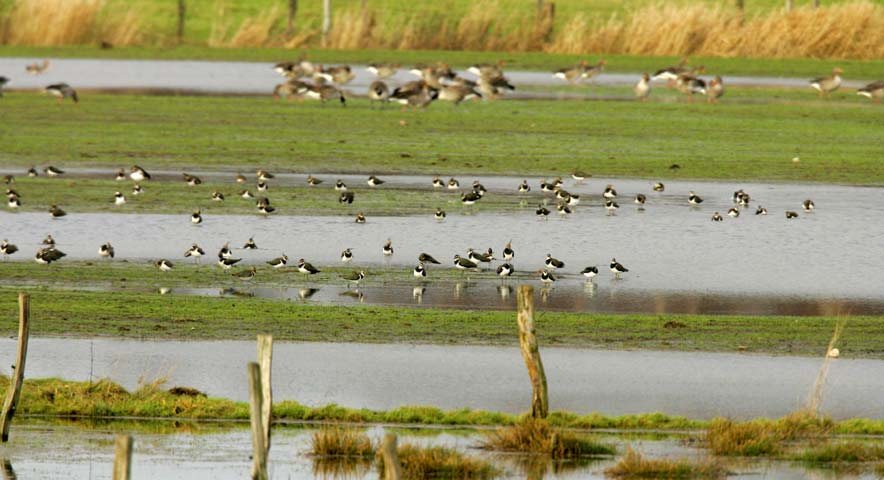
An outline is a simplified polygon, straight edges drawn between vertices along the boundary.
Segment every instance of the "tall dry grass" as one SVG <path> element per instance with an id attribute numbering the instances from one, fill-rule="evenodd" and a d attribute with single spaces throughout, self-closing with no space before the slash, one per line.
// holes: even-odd
<path id="1" fill-rule="evenodd" d="M 49 46 L 106 42 L 116 45 L 137 45 L 142 39 L 140 14 L 133 10 L 125 10 L 108 6 L 104 0 L 14 0 L 6 16 L 0 24 L 0 39 L 4 44 L 17 45 L 44 45 Z"/>

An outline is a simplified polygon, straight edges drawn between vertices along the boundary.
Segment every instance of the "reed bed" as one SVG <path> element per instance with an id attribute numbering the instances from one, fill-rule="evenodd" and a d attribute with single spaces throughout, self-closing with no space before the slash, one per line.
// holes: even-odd
<path id="1" fill-rule="evenodd" d="M 648 459 L 632 449 L 628 449 L 625 455 L 613 466 L 605 470 L 606 476 L 617 478 L 654 478 L 677 479 L 702 478 L 724 478 L 727 474 L 727 470 L 719 463 L 712 460 L 694 461 L 687 459 Z"/>
<path id="2" fill-rule="evenodd" d="M 360 458 L 371 458 L 375 453 L 375 447 L 368 435 L 358 429 L 333 425 L 335 426 L 324 427 L 313 433 L 311 441 L 311 453 L 316 456 Z"/>
<path id="3" fill-rule="evenodd" d="M 879 462 L 884 461 L 884 445 L 876 443 L 863 442 L 854 440 L 848 440 L 846 441 L 837 441 L 814 446 L 806 449 L 794 455 L 793 459 L 800 461 L 811 463 L 830 464 L 838 464 L 862 462 Z"/>
<path id="4" fill-rule="evenodd" d="M 706 447 L 715 455 L 740 456 L 774 456 L 782 454 L 788 442 L 803 440 L 821 440 L 830 435 L 835 428 L 834 422 L 826 418 L 820 418 L 805 411 L 799 411 L 777 420 L 757 420 L 746 422 L 737 422 L 726 419 L 716 419 L 711 422 L 703 438 Z"/>
<path id="5" fill-rule="evenodd" d="M 503 427 L 487 434 L 485 440 L 480 443 L 479 447 L 484 449 L 498 451 L 548 455 L 555 459 L 600 455 L 612 455 L 616 452 L 613 447 L 551 427 L 546 421 L 528 418 L 509 427 Z"/>
<path id="6" fill-rule="evenodd" d="M 494 478 L 500 475 L 500 471 L 488 462 L 484 460 L 466 455 L 452 448 L 438 446 L 424 447 L 411 444 L 403 444 L 398 447 L 397 452 L 401 467 L 402 478 L 413 479 L 449 478 L 472 479 L 480 480 Z M 384 462 L 378 452 L 377 463 L 380 477 L 384 479 Z"/>
<path id="7" fill-rule="evenodd" d="M 278 6 L 232 24 L 227 11 L 222 6 L 213 14 L 215 21 L 207 39 L 186 39 L 216 47 L 289 47 L 321 46 L 337 49 L 407 49 L 497 51 L 505 52 L 530 51 L 570 54 L 615 54 L 718 57 L 875 59 L 884 57 L 884 6 L 865 0 L 856 0 L 814 8 L 805 6 L 788 11 L 780 9 L 749 15 L 727 5 L 698 3 L 684 4 L 664 2 L 646 5 L 624 15 L 601 18 L 589 10 L 575 14 L 563 23 L 556 23 L 553 7 L 536 13 L 492 0 L 477 0 L 461 15 L 453 15 L 433 4 L 389 14 L 389 9 L 352 6 L 335 9 L 331 29 L 323 44 L 315 16 L 304 16 L 294 34 L 285 35 L 285 14 Z M 141 9 L 125 9 L 112 0 L 14 0 L 0 23 L 0 41 L 17 45 L 68 45 L 106 42 L 116 45 L 154 44 L 165 45 L 173 42 L 171 29 L 156 27 L 149 33 L 143 25 L 154 25 L 156 21 Z"/>

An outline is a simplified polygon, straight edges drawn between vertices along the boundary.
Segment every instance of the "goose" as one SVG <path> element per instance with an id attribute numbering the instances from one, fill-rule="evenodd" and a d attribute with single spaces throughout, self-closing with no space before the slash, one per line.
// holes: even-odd
<path id="1" fill-rule="evenodd" d="M 412 273 L 415 278 L 426 278 L 427 274 L 427 271 L 423 263 L 420 263 L 416 266 L 415 266 Z"/>
<path id="2" fill-rule="evenodd" d="M 53 246 L 48 247 L 39 249 L 35 255 L 35 262 L 42 264 L 50 264 L 53 262 L 57 261 L 66 256 L 66 254 L 57 249 Z"/>
<path id="3" fill-rule="evenodd" d="M 256 172 L 257 179 L 260 181 L 265 181 L 270 180 L 275 178 L 275 175 L 271 173 L 268 171 L 261 169 L 257 169 Z"/>
<path id="4" fill-rule="evenodd" d="M 348 282 L 348 287 L 352 283 L 358 286 L 359 282 L 365 278 L 365 271 L 355 271 L 350 273 L 341 275 L 343 276 L 340 277 Z"/>
<path id="5" fill-rule="evenodd" d="M 343 85 L 348 83 L 354 79 L 355 75 L 352 71 L 351 67 L 347 65 L 342 65 L 340 66 L 336 66 L 324 68 L 320 67 L 316 75 L 326 80 L 334 83 L 338 85 Z"/>
<path id="6" fill-rule="evenodd" d="M 372 105 L 377 101 L 382 103 L 382 105 L 387 102 L 390 96 L 390 91 L 388 86 L 382 81 L 377 80 L 372 82 L 369 86 L 368 93 L 368 97 Z"/>
<path id="7" fill-rule="evenodd" d="M 473 87 L 465 84 L 453 84 L 451 85 L 443 85 L 438 94 L 438 99 L 451 102 L 455 105 L 459 105 L 463 100 L 482 99 L 482 94 Z"/>
<path id="8" fill-rule="evenodd" d="M 598 273 L 598 268 L 595 266 L 589 266 L 585 268 L 580 272 L 585 278 L 587 278 L 590 282 Z"/>
<path id="9" fill-rule="evenodd" d="M 130 173 L 129 175 L 131 179 L 136 182 L 140 182 L 146 180 L 150 180 L 151 178 L 150 174 L 145 170 L 137 165 L 133 165 L 130 169 Z"/>
<path id="10" fill-rule="evenodd" d="M 440 264 L 440 262 L 433 257 L 433 256 L 427 253 L 421 253 L 418 257 L 419 262 L 423 264 Z"/>
<path id="11" fill-rule="evenodd" d="M 435 188 L 443 188 L 445 187 L 445 183 L 437 176 L 433 178 L 432 182 L 432 186 Z"/>
<path id="12" fill-rule="evenodd" d="M 502 68 L 505 63 L 503 60 L 499 60 L 495 63 L 482 63 L 474 64 L 468 67 L 467 71 L 472 74 L 480 77 L 484 75 L 501 75 L 503 72 Z"/>
<path id="13" fill-rule="evenodd" d="M 564 268 L 565 263 L 553 257 L 548 253 L 546 257 L 545 264 L 547 268 L 554 269 Z"/>
<path id="14" fill-rule="evenodd" d="M 70 98 L 75 104 L 79 102 L 79 99 L 76 91 L 66 83 L 58 83 L 49 85 L 45 88 L 45 92 L 56 97 L 59 105 L 61 105 L 63 99 Z"/>
<path id="15" fill-rule="evenodd" d="M 245 249 L 250 250 L 254 250 L 259 249 L 251 236 L 242 248 Z"/>
<path id="16" fill-rule="evenodd" d="M 798 213 L 794 211 L 786 211 L 785 214 L 786 218 L 789 219 L 793 219 L 798 217 Z"/>
<path id="17" fill-rule="evenodd" d="M 347 248 L 341 252 L 341 262 L 343 263 L 347 263 L 351 262 L 353 258 L 353 254 L 351 248 Z"/>
<path id="18" fill-rule="evenodd" d="M 617 193 L 616 191 L 611 184 L 607 184 L 605 189 L 602 195 L 605 199 L 613 199 L 617 197 Z"/>
<path id="19" fill-rule="evenodd" d="M 638 209 L 640 210 L 644 210 L 644 206 L 646 202 L 646 195 L 640 193 L 636 195 L 634 199 L 634 203 L 638 205 Z"/>
<path id="20" fill-rule="evenodd" d="M 354 192 L 350 191 L 343 191 L 340 195 L 338 201 L 342 204 L 352 204 L 354 200 L 355 196 Z"/>
<path id="21" fill-rule="evenodd" d="M 121 168 L 116 173 L 115 177 L 115 181 L 122 181 L 126 180 L 126 177 L 125 170 Z"/>
<path id="22" fill-rule="evenodd" d="M 202 181 L 199 177 L 185 173 L 182 173 L 183 180 L 190 186 L 194 186 L 199 185 L 203 182 Z"/>
<path id="23" fill-rule="evenodd" d="M 731 217 L 732 218 L 736 218 L 740 216 L 740 211 L 737 207 L 733 207 L 728 210 L 727 215 Z"/>
<path id="24" fill-rule="evenodd" d="M 438 221 L 444 221 L 446 217 L 446 212 L 441 209 L 442 208 L 437 208 L 436 213 L 435 211 L 434 218 Z"/>
<path id="25" fill-rule="evenodd" d="M 391 239 L 387 239 L 382 249 L 382 252 L 384 256 L 392 256 L 394 252 Z"/>
<path id="26" fill-rule="evenodd" d="M 2 254 L 5 261 L 8 256 L 13 254 L 17 252 L 18 248 L 16 245 L 9 243 L 7 239 L 3 239 L 2 243 L 0 243 L 0 254 Z"/>
<path id="27" fill-rule="evenodd" d="M 621 274 L 629 271 L 628 269 L 618 262 L 613 257 L 609 266 L 610 270 L 614 273 L 615 277 L 619 279 Z"/>
<path id="28" fill-rule="evenodd" d="M 212 194 L 211 199 L 214 201 L 219 201 L 217 202 L 223 201 L 225 200 L 225 196 L 220 192 L 215 190 Z"/>
<path id="29" fill-rule="evenodd" d="M 172 270 L 175 266 L 171 262 L 165 259 L 161 259 L 161 260 L 156 261 L 154 265 L 158 269 L 163 272 L 167 272 Z"/>
<path id="30" fill-rule="evenodd" d="M 875 104 L 880 104 L 884 95 L 884 81 L 878 81 L 869 84 L 857 90 L 858 95 L 867 97 L 874 100 Z"/>
<path id="31" fill-rule="evenodd" d="M 461 203 L 466 206 L 473 205 L 483 197 L 479 192 L 474 191 L 469 193 L 461 193 Z"/>
<path id="32" fill-rule="evenodd" d="M 605 202 L 605 207 L 609 216 L 615 214 L 617 209 L 619 209 L 619 206 L 614 200 L 610 199 Z"/>
<path id="33" fill-rule="evenodd" d="M 714 103 L 720 98 L 724 95 L 724 88 L 722 78 L 719 76 L 715 76 L 708 84 L 706 92 L 707 98 L 708 103 Z"/>
<path id="34" fill-rule="evenodd" d="M 528 180 L 523 180 L 523 182 L 519 185 L 518 190 L 519 193 L 526 193 L 530 192 L 531 188 L 527 181 Z"/>
<path id="35" fill-rule="evenodd" d="M 414 109 L 421 108 L 425 108 L 438 98 L 440 89 L 430 87 L 424 84 L 422 87 L 416 90 L 406 89 L 402 87 L 397 88 L 391 93 L 390 98 L 395 101 L 404 106 L 410 106 Z"/>
<path id="36" fill-rule="evenodd" d="M 447 184 L 447 189 L 452 190 L 456 190 L 460 187 L 459 181 L 452 177 L 453 178 L 450 178 Z"/>
<path id="37" fill-rule="evenodd" d="M 115 255 L 115 251 L 113 247 L 110 242 L 106 242 L 100 246 L 98 252 L 101 257 L 106 258 L 113 259 Z"/>
<path id="38" fill-rule="evenodd" d="M 461 256 L 456 254 L 454 257 L 454 264 L 457 269 L 462 270 L 474 270 L 478 268 L 478 264 L 466 258 L 461 257 Z"/>
<path id="39" fill-rule="evenodd" d="M 664 68 L 656 71 L 653 75 L 653 80 L 662 80 L 673 81 L 680 75 L 691 71 L 685 66 L 690 63 L 689 58 L 682 58 L 677 65 Z"/>
<path id="40" fill-rule="evenodd" d="M 272 67 L 276 72 L 285 77 L 292 78 L 299 78 L 305 76 L 311 76 L 316 72 L 313 64 L 302 59 L 301 61 L 295 62 L 290 61 L 277 63 Z"/>
<path id="41" fill-rule="evenodd" d="M 53 219 L 62 217 L 67 215 L 67 213 L 63 210 L 55 205 L 51 205 L 49 212 L 51 216 Z"/>
<path id="42" fill-rule="evenodd" d="M 540 274 L 540 278 L 543 283 L 550 284 L 554 283 L 557 279 L 552 273 L 546 270 L 539 270 L 536 272 Z"/>
<path id="43" fill-rule="evenodd" d="M 308 175 L 307 180 L 308 185 L 313 186 L 319 185 L 319 184 L 323 183 L 323 180 L 317 178 L 311 175 Z"/>
<path id="44" fill-rule="evenodd" d="M 312 275 L 322 272 L 313 266 L 313 265 L 301 258 L 298 263 L 298 270 L 300 273 Z"/>
<path id="45" fill-rule="evenodd" d="M 368 65 L 366 69 L 368 72 L 374 75 L 379 79 L 382 79 L 390 77 L 396 74 L 401 64 L 391 63 L 373 63 Z"/>
<path id="46" fill-rule="evenodd" d="M 242 259 L 227 258 L 219 256 L 217 263 L 222 269 L 226 270 L 230 270 L 234 265 L 242 260 Z"/>
<path id="47" fill-rule="evenodd" d="M 574 85 L 584 78 L 584 74 L 585 70 L 588 65 L 587 61 L 583 60 L 575 66 L 560 69 L 554 72 L 553 77 L 564 80 Z"/>
<path id="48" fill-rule="evenodd" d="M 245 281 L 253 279 L 256 275 L 257 271 L 256 267 L 252 266 L 249 269 L 232 274 L 235 277 Z"/>
<path id="49" fill-rule="evenodd" d="M 29 64 L 25 66 L 26 73 L 34 75 L 39 75 L 44 73 L 48 70 L 50 66 L 50 62 L 48 59 L 44 59 L 42 64 L 38 63 Z"/>
<path id="50" fill-rule="evenodd" d="M 515 87 L 511 84 L 509 82 L 507 78 L 501 74 L 497 75 L 483 75 L 479 77 L 478 83 L 478 87 L 483 97 L 492 100 L 498 95 L 502 93 L 504 90 L 515 91 Z"/>
<path id="51" fill-rule="evenodd" d="M 48 174 L 47 175 L 47 176 L 54 177 L 59 176 L 65 173 L 64 171 L 56 167 L 52 166 L 48 166 L 44 169 L 44 173 Z"/>
<path id="52" fill-rule="evenodd" d="M 3 95 L 3 89 L 6 84 L 10 81 L 8 77 L 2 76 L 0 76 L 0 97 L 4 96 Z"/>
<path id="53" fill-rule="evenodd" d="M 688 95 L 688 101 L 693 103 L 693 95 L 696 94 L 707 95 L 707 86 L 705 81 L 692 75 L 684 74 L 678 76 L 675 82 L 676 88 L 681 92 Z"/>
<path id="54" fill-rule="evenodd" d="M 717 211 L 713 213 L 712 220 L 712 221 L 716 222 L 720 222 L 723 221 L 723 217 Z"/>
<path id="55" fill-rule="evenodd" d="M 757 215 L 767 215 L 767 209 L 759 205 L 756 210 L 755 213 Z"/>
<path id="56" fill-rule="evenodd" d="M 372 175 L 367 179 L 367 184 L 372 187 L 376 187 L 386 182 L 385 181 L 380 179 L 377 177 L 373 175 Z"/>
<path id="57" fill-rule="evenodd" d="M 692 205 L 698 205 L 703 202 L 703 199 L 697 195 L 692 191 L 690 191 L 689 194 L 688 198 L 688 202 Z"/>
<path id="58" fill-rule="evenodd" d="M 355 218 L 355 223 L 359 224 L 363 224 L 366 223 L 366 219 L 365 215 L 361 212 L 357 214 L 357 216 Z"/>
<path id="59" fill-rule="evenodd" d="M 303 96 L 312 85 L 310 83 L 293 79 L 283 83 L 275 85 L 273 90 L 272 97 L 277 100 L 283 97 L 291 101 L 296 97 L 298 97 L 300 103 L 303 99 Z"/>
<path id="60" fill-rule="evenodd" d="M 809 82 L 811 87 L 819 92 L 819 97 L 822 98 L 824 94 L 829 97 L 831 93 L 840 87 L 842 80 L 841 75 L 844 71 L 837 67 L 833 69 L 831 76 L 817 78 L 813 79 Z"/>
<path id="61" fill-rule="evenodd" d="M 308 85 L 304 92 L 304 97 L 313 100 L 320 100 L 323 105 L 329 101 L 338 100 L 342 106 L 346 106 L 346 98 L 341 90 L 331 85 Z"/>
<path id="62" fill-rule="evenodd" d="M 515 271 L 514 266 L 509 263 L 502 263 L 497 269 L 497 275 L 501 277 L 508 277 L 512 275 Z"/>
<path id="63" fill-rule="evenodd" d="M 201 257 L 206 253 L 197 243 L 193 243 L 191 247 L 184 253 L 184 258 L 193 257 L 196 263 L 200 263 Z"/>
<path id="64" fill-rule="evenodd" d="M 538 217 L 545 218 L 550 214 L 550 210 L 549 210 L 541 204 L 539 204 L 538 207 L 535 212 Z"/>
<path id="65" fill-rule="evenodd" d="M 281 256 L 266 262 L 270 266 L 275 269 L 280 269 L 286 265 L 288 260 L 287 255 L 283 254 Z"/>
<path id="66" fill-rule="evenodd" d="M 347 190 L 347 186 L 342 180 L 338 179 L 335 184 L 334 190 L 338 191 L 345 191 Z"/>
<path id="67" fill-rule="evenodd" d="M 813 201 L 809 199 L 806 199 L 802 204 L 804 211 L 808 213 L 812 212 L 815 208 L 815 206 Z"/>
<path id="68" fill-rule="evenodd" d="M 654 192 L 662 192 L 666 189 L 664 184 L 660 182 L 655 182 L 652 188 Z"/>
<path id="69" fill-rule="evenodd" d="M 641 78 L 639 80 L 635 85 L 633 89 L 636 98 L 641 101 L 646 101 L 651 91 L 650 78 L 647 73 L 643 73 Z"/>
<path id="70" fill-rule="evenodd" d="M 124 195 L 121 192 L 117 191 L 114 195 L 114 201 L 115 205 L 122 205 L 126 203 L 126 199 Z"/>

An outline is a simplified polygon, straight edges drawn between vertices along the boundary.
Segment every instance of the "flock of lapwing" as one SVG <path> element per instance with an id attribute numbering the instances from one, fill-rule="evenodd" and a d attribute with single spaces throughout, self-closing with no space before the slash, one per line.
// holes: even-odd
<path id="1" fill-rule="evenodd" d="M 567 192 L 563 179 L 559 177 L 551 181 L 541 180 L 538 185 L 543 197 L 534 213 L 544 220 L 553 213 L 547 206 L 554 201 L 556 212 L 563 218 L 574 214 L 582 200 L 581 196 Z M 497 260 L 504 261 L 496 269 L 497 275 L 505 279 L 517 272 L 512 262 L 515 255 L 511 242 L 507 242 L 499 260 L 491 247 L 484 251 L 468 249 L 465 255 L 456 254 L 453 258 L 453 268 L 464 271 L 477 271 Z M 428 187 L 434 190 L 450 190 L 460 192 L 460 201 L 465 209 L 488 196 L 488 190 L 477 180 L 468 185 L 465 192 L 460 190 L 461 182 L 452 176 L 446 181 L 437 176 L 432 178 Z M 133 164 L 127 171 L 119 168 L 114 175 L 115 181 L 133 181 L 133 192 L 145 192 L 140 183 L 151 180 L 151 175 L 142 167 Z M 56 248 L 55 240 L 49 235 L 33 258 L 39 263 L 48 264 L 62 259 L 66 254 Z M 727 217 L 736 218 L 749 209 L 752 201 L 751 195 L 741 188 L 732 194 L 733 207 L 726 212 Z M 544 283 L 550 284 L 557 280 L 555 271 L 564 267 L 564 263 L 548 254 L 542 269 L 535 272 Z M 615 215 L 619 207 L 617 190 L 609 183 L 601 192 L 601 202 L 595 207 L 604 207 L 608 215 Z M 230 270 L 243 259 L 234 257 L 234 250 L 227 241 L 217 253 L 217 265 L 225 270 Z M 7 207 L 13 211 L 22 205 L 21 195 L 14 189 L 15 178 L 11 174 L 2 178 L 6 185 Z M 661 182 L 651 183 L 649 193 L 635 193 L 631 198 L 639 211 L 643 211 L 651 193 L 663 193 L 667 187 Z M 429 264 L 441 264 L 429 253 L 421 253 L 412 275 L 422 279 L 427 277 Z M 353 203 L 355 195 L 342 180 L 337 179 L 332 187 L 340 203 Z M 269 182 L 277 176 L 265 170 L 257 169 L 254 180 L 262 191 L 267 191 Z M 183 258 L 191 258 L 198 264 L 207 251 L 195 243 L 183 252 Z M 255 200 L 259 214 L 268 215 L 275 211 L 267 197 L 260 197 Z M 321 272 L 303 258 L 296 263 L 297 271 L 310 275 Z M 266 262 L 272 270 L 288 266 L 289 257 L 284 254 Z M 526 179 L 513 188 L 512 194 L 525 197 L 533 189 Z M 108 242 L 99 246 L 98 253 L 101 258 L 113 259 L 115 255 L 114 247 Z M 0 253 L 5 258 L 19 251 L 18 247 L 4 239 L 0 248 Z M 616 279 L 629 270 L 613 258 L 608 266 Z M 693 191 L 689 191 L 684 202 L 693 209 L 705 201 Z M 592 265 L 580 270 L 580 275 L 591 281 L 599 273 L 598 266 Z M 237 278 L 250 279 L 257 275 L 257 267 L 249 267 L 233 274 Z M 571 175 L 575 185 L 585 184 L 591 175 L 574 170 Z M 155 261 L 156 268 L 164 272 L 174 270 L 174 265 L 168 258 Z M 343 276 L 346 281 L 358 284 L 365 276 L 365 271 L 361 270 Z M 66 174 L 63 170 L 49 165 L 42 170 L 47 177 L 58 177 Z M 182 180 L 193 187 L 203 183 L 197 175 L 182 173 Z M 365 182 L 370 188 L 379 188 L 387 182 L 372 174 Z M 60 206 L 52 205 L 48 212 L 53 220 L 68 215 Z M 353 248 L 347 248 L 340 254 L 342 264 L 350 264 L 354 259 Z M 308 188 L 321 186 L 326 180 L 308 174 L 306 181 Z M 394 253 L 392 241 L 388 239 L 381 249 L 383 256 L 389 259 Z M 205 220 L 200 210 L 195 210 L 190 216 L 190 222 L 197 226 Z M 442 223 L 448 215 L 441 207 L 432 212 L 433 218 Z M 814 202 L 808 198 L 800 205 L 807 214 L 815 210 Z M 126 204 L 125 196 L 118 191 L 113 196 L 115 205 Z M 258 248 L 252 237 L 243 245 L 242 250 L 254 250 Z M 237 184 L 246 184 L 249 180 L 244 174 L 237 174 L 232 180 Z M 754 211 L 755 215 L 768 215 L 768 210 L 759 204 Z M 211 197 L 213 201 L 224 201 L 224 194 L 215 190 Z M 721 222 L 726 218 L 717 211 L 712 216 L 712 222 Z M 354 221 L 358 224 L 366 223 L 366 216 L 360 212 Z M 798 218 L 798 211 L 785 211 L 786 219 Z M 240 191 L 239 196 L 249 198 L 255 197 L 247 189 Z M 26 172 L 30 176 L 40 176 L 39 171 L 33 167 Z"/>

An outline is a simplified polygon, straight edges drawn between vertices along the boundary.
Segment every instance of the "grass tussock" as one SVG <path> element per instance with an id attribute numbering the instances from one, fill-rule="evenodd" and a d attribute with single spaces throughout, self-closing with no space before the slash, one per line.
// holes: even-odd
<path id="1" fill-rule="evenodd" d="M 792 457 L 796 460 L 810 463 L 827 464 L 836 464 L 866 462 L 879 462 L 884 461 L 884 445 L 858 441 L 854 440 L 840 441 L 827 443 L 805 449 Z"/>
<path id="2" fill-rule="evenodd" d="M 399 445 L 397 452 L 402 472 L 402 478 L 415 479 L 448 478 L 475 479 L 479 480 L 497 477 L 501 472 L 487 461 L 466 455 L 452 448 L 438 446 L 428 447 L 423 447 L 410 444 Z M 384 478 L 384 462 L 379 455 L 377 461 L 380 477 Z"/>
<path id="3" fill-rule="evenodd" d="M 616 452 L 612 446 L 595 442 L 589 439 L 550 426 L 547 421 L 528 418 L 509 427 L 500 428 L 487 434 L 485 440 L 480 444 L 480 448 L 497 451 L 548 455 L 555 459 L 600 455 L 612 455 Z"/>
<path id="4" fill-rule="evenodd" d="M 115 45 L 138 45 L 142 39 L 141 14 L 131 9 L 122 9 L 118 6 L 109 5 L 105 0 L 14 0 L 9 8 L 8 13 L 0 24 L 0 39 L 4 44 L 15 45 L 39 45 L 46 46 L 92 44 L 105 42 Z"/>
<path id="5" fill-rule="evenodd" d="M 607 476 L 615 478 L 655 478 L 678 479 L 701 478 L 724 478 L 727 474 L 727 470 L 720 464 L 712 460 L 702 461 L 693 461 L 686 459 L 648 459 L 632 449 L 628 449 L 625 455 L 613 466 L 604 471 Z"/>
<path id="6" fill-rule="evenodd" d="M 834 431 L 835 425 L 830 419 L 817 417 L 804 412 L 797 412 L 777 420 L 755 420 L 748 422 L 737 422 L 725 419 L 716 419 L 711 422 L 703 438 L 706 445 L 714 455 L 741 456 L 772 456 L 781 454 L 787 442 L 799 440 L 818 440 L 826 437 Z"/>
<path id="7" fill-rule="evenodd" d="M 375 453 L 375 447 L 367 434 L 358 429 L 336 425 L 328 427 L 324 427 L 313 433 L 311 441 L 311 453 L 316 456 L 360 458 L 371 458 Z"/>

